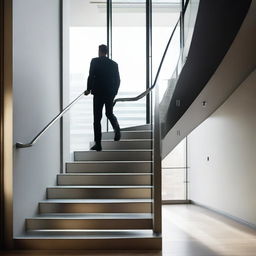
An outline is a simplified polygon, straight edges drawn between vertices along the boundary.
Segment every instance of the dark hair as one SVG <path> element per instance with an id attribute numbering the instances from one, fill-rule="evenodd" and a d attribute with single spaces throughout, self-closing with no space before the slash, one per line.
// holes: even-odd
<path id="1" fill-rule="evenodd" d="M 99 51 L 104 54 L 107 54 L 108 52 L 108 47 L 106 45 L 102 44 L 103 45 L 99 45 Z"/>

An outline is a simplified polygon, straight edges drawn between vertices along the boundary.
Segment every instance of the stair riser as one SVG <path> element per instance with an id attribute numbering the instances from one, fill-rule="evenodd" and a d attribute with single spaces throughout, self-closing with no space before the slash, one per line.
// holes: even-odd
<path id="1" fill-rule="evenodd" d="M 105 151 L 99 152 L 87 151 L 83 151 L 81 152 L 74 152 L 74 160 L 77 161 L 150 161 L 151 159 L 151 151 L 128 151 L 130 152 L 124 151 L 119 151 L 109 152 Z"/>
<path id="2" fill-rule="evenodd" d="M 145 188 L 98 188 L 92 189 L 94 188 L 48 188 L 47 191 L 48 199 L 139 199 L 144 198 L 142 199 L 147 199 L 151 198 L 151 189 Z"/>
<path id="3" fill-rule="evenodd" d="M 104 163 L 98 162 L 100 163 L 67 163 L 66 165 L 66 169 L 67 173 L 85 173 L 98 172 L 103 173 L 110 172 L 129 173 L 137 173 L 135 172 L 144 173 L 151 173 L 151 162 L 129 162 L 131 163 L 123 162 L 102 162 Z"/>
<path id="4" fill-rule="evenodd" d="M 140 130 L 146 131 L 144 130 L 150 131 L 152 127 L 150 126 L 152 125 L 142 125 L 140 126 L 136 126 L 124 128 L 120 129 L 123 131 L 142 131 Z"/>
<path id="5" fill-rule="evenodd" d="M 118 175 L 66 175 L 58 175 L 58 185 L 151 185 L 151 175 Z"/>
<path id="6" fill-rule="evenodd" d="M 133 141 L 102 141 L 102 146 L 103 150 L 119 150 L 140 149 L 151 149 L 152 144 L 151 140 L 147 141 L 137 141 L 139 142 Z M 94 144 L 94 142 L 91 142 L 90 145 L 91 148 Z"/>
<path id="7" fill-rule="evenodd" d="M 26 224 L 27 230 L 31 230 L 56 229 L 60 230 L 65 229 L 83 229 L 87 230 L 92 229 L 147 229 L 152 229 L 152 219 L 95 219 L 27 219 Z"/>
<path id="8" fill-rule="evenodd" d="M 43 214 L 46 213 L 151 213 L 151 203 L 85 203 L 74 203 L 70 204 L 62 203 L 40 203 L 39 206 L 39 212 Z"/>
<path id="9" fill-rule="evenodd" d="M 149 131 L 133 132 L 129 131 L 129 132 L 124 131 L 122 132 L 121 133 L 121 138 L 124 139 L 152 139 L 152 133 Z M 103 133 L 102 135 L 102 139 L 112 139 L 114 138 L 114 134 L 113 132 L 109 132 L 107 133 Z"/>
<path id="10" fill-rule="evenodd" d="M 16 249 L 23 249 L 44 250 L 48 249 L 69 250 L 158 250 L 162 248 L 162 241 L 161 237 L 157 238 L 153 237 L 146 238 L 128 238 L 123 239 L 117 238 L 108 239 L 110 238 L 100 239 L 64 239 L 66 238 L 58 239 L 48 239 L 46 238 L 42 239 L 38 238 L 30 239 L 14 239 L 14 245 Z"/>

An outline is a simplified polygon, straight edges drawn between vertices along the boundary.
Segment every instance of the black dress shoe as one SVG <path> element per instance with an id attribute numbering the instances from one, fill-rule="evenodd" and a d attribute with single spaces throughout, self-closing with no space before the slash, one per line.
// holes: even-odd
<path id="1" fill-rule="evenodd" d="M 115 130 L 114 142 L 115 141 L 119 141 L 121 138 L 121 134 L 120 129 L 119 129 Z"/>
<path id="2" fill-rule="evenodd" d="M 98 144 L 95 144 L 94 146 L 89 149 L 91 150 L 102 151 L 102 146 Z"/>

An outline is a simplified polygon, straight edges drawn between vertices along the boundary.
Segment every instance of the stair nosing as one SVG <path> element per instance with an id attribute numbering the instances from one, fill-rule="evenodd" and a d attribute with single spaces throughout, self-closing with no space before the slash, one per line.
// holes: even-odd
<path id="1" fill-rule="evenodd" d="M 145 230 L 129 230 L 127 233 L 127 230 L 114 230 L 116 231 L 110 230 L 111 231 L 106 230 L 100 231 L 102 230 L 96 230 L 98 231 L 92 230 L 76 230 L 75 232 L 69 231 L 71 230 L 64 230 L 52 232 L 50 232 L 46 230 L 41 230 L 35 229 L 34 231 L 30 230 L 29 233 L 31 234 L 25 234 L 18 236 L 14 237 L 14 239 L 29 239 L 33 240 L 42 239 L 53 239 L 51 240 L 57 239 L 70 240 L 83 239 L 81 240 L 88 239 L 92 240 L 99 239 L 97 240 L 106 239 L 135 239 L 133 238 L 140 239 L 146 239 L 144 238 L 154 239 L 161 238 L 161 235 L 148 230 L 145 233 Z M 70 233 L 73 233 L 71 237 Z M 55 233 L 59 233 L 58 235 Z M 68 233 L 68 235 L 66 234 L 64 233 Z M 92 235 L 95 234 L 96 232 L 96 235 Z"/>
<path id="2" fill-rule="evenodd" d="M 79 186 L 74 185 L 60 186 L 62 185 L 57 185 L 55 186 L 50 186 L 46 188 L 50 189 L 63 189 L 61 188 L 68 189 L 81 189 L 85 188 L 91 189 L 89 188 L 96 189 L 109 189 L 107 188 L 114 189 L 131 189 L 129 188 L 134 189 L 132 188 L 144 189 L 153 188 L 153 186 L 147 185 L 134 185 L 136 186 L 130 185 L 122 185 L 124 186 L 116 185 L 117 186 L 109 185 L 94 185 L 96 186 L 90 185 L 77 185 Z"/>
<path id="3" fill-rule="evenodd" d="M 48 199 L 39 201 L 39 203 L 45 204 L 43 203 L 54 204 L 62 203 L 65 204 L 85 204 L 89 203 L 96 204 L 104 204 L 109 203 L 109 204 L 125 203 L 129 204 L 130 203 L 152 203 L 153 201 L 153 199 L 146 199 L 143 198 L 139 199 Z"/>
<path id="4" fill-rule="evenodd" d="M 135 133 L 133 132 L 144 133 L 145 132 L 152 133 L 152 130 L 133 130 L 135 131 L 131 130 L 122 130 L 121 128 L 121 132 L 128 133 Z M 103 134 L 114 133 L 114 131 L 113 131 L 110 131 L 106 132 L 102 132 L 102 134 L 105 133 Z"/>
<path id="5" fill-rule="evenodd" d="M 105 149 L 101 150 L 103 151 L 97 152 L 90 150 L 78 151 L 74 151 L 74 153 L 78 153 L 85 152 L 83 153 L 87 152 L 94 153 L 99 154 L 97 153 L 112 152 L 151 152 L 154 150 L 150 149 L 106 149 L 104 150 Z"/>
<path id="6" fill-rule="evenodd" d="M 118 141 L 114 141 L 113 139 L 109 139 L 105 138 L 100 141 L 104 142 L 104 141 L 116 143 L 117 142 L 124 142 L 122 141 L 127 142 L 127 141 L 132 142 L 144 142 L 153 141 L 153 139 L 135 139 L 137 138 L 131 139 L 133 138 L 129 139 L 128 138 L 126 139 L 121 139 Z M 93 142 L 95 141 L 90 141 Z"/>
<path id="7" fill-rule="evenodd" d="M 26 220 L 58 220 L 56 219 L 65 220 L 110 220 L 108 219 L 115 220 L 125 220 L 148 219 L 152 219 L 154 216 L 150 213 L 144 213 L 140 214 L 136 213 L 132 214 L 133 213 L 129 214 L 123 213 L 125 214 L 107 214 L 101 213 L 103 214 L 98 213 L 92 214 L 83 214 L 79 213 L 81 214 L 77 214 L 71 215 L 73 214 L 61 215 L 61 213 L 58 217 L 58 214 L 54 215 L 48 215 L 47 217 L 47 214 L 34 216 L 35 217 L 26 218 Z"/>
<path id="8" fill-rule="evenodd" d="M 152 172 L 146 173 L 128 173 L 130 172 L 124 173 L 114 173 L 108 172 L 104 173 L 104 172 L 91 173 L 87 172 L 88 173 L 67 173 L 57 174 L 57 176 L 152 176 L 153 174 Z"/>
<path id="9" fill-rule="evenodd" d="M 80 160 L 82 161 L 78 161 L 66 162 L 66 164 L 80 164 L 87 163 L 85 164 L 90 163 L 103 163 L 101 164 L 108 163 L 151 163 L 154 161 L 148 160 L 120 160 L 93 160 L 95 161 L 90 160 L 86 161 L 87 160 Z"/>

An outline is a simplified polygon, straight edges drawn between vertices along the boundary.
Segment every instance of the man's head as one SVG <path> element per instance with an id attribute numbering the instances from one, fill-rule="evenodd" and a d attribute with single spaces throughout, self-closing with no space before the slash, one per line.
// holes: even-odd
<path id="1" fill-rule="evenodd" d="M 103 45 L 99 45 L 99 52 L 98 50 L 99 57 L 106 56 L 108 53 L 108 47 L 106 45 L 102 44 Z"/>

